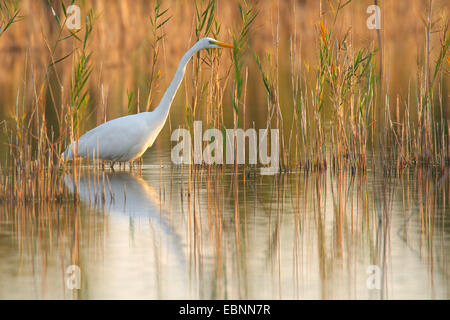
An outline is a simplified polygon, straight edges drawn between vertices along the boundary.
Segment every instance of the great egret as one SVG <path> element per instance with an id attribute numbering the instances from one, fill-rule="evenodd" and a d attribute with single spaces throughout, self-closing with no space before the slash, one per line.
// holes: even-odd
<path id="1" fill-rule="evenodd" d="M 190 49 L 182 57 L 177 70 L 170 85 L 157 108 L 151 112 L 144 112 L 132 115 L 125 116 L 108 121 L 87 132 L 69 146 L 61 155 L 62 159 L 67 160 L 73 159 L 77 157 L 112 161 L 112 168 L 115 162 L 125 162 L 132 161 L 140 157 L 153 143 L 166 122 L 172 102 L 182 80 L 185 72 L 186 66 L 192 56 L 200 50 L 208 48 L 233 48 L 232 45 L 209 38 L 202 38 Z"/>

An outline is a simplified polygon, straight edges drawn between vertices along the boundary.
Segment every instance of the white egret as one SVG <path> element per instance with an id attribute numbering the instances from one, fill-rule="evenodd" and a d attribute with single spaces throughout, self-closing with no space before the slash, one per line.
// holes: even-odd
<path id="1" fill-rule="evenodd" d="M 112 166 L 117 162 L 125 162 L 132 161 L 138 158 L 151 146 L 162 129 L 167 119 L 172 102 L 182 80 L 184 75 L 187 64 L 192 56 L 200 50 L 210 48 L 233 48 L 233 46 L 216 40 L 211 38 L 202 38 L 192 48 L 187 51 L 181 59 L 178 68 L 170 85 L 164 94 L 160 103 L 152 112 L 144 112 L 117 118 L 106 122 L 96 127 L 82 135 L 79 140 L 72 143 L 61 155 L 64 160 L 69 160 L 77 157 L 112 161 Z"/>

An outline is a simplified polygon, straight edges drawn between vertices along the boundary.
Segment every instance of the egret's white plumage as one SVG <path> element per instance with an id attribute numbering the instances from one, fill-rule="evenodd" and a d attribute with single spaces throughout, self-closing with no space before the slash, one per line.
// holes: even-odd
<path id="1" fill-rule="evenodd" d="M 144 112 L 137 114 L 122 117 L 111 120 L 100 125 L 81 136 L 79 140 L 72 143 L 62 155 L 63 160 L 68 160 L 72 159 L 76 156 L 84 158 L 107 160 L 118 162 L 132 161 L 140 157 L 154 142 L 159 133 L 162 129 L 168 116 L 171 104 L 182 80 L 185 72 L 186 66 L 192 56 L 200 50 L 208 48 L 218 48 L 227 47 L 232 48 L 232 46 L 210 38 L 203 38 L 197 42 L 194 46 L 185 53 L 180 62 L 174 77 L 169 87 L 166 91 L 158 107 L 153 112 Z"/>

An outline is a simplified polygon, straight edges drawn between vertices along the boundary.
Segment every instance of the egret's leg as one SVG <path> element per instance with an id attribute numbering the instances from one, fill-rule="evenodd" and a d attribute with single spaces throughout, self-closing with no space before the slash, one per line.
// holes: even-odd
<path id="1" fill-rule="evenodd" d="M 114 169 L 115 161 L 112 161 L 110 165 L 110 169 L 114 172 Z"/>
<path id="2" fill-rule="evenodd" d="M 137 170 L 140 174 L 142 170 L 142 169 L 142 157 L 138 158 L 136 161 Z"/>

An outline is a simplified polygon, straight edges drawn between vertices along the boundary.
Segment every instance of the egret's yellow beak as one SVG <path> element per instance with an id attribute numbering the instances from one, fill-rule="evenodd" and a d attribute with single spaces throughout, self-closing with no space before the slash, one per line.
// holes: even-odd
<path id="1" fill-rule="evenodd" d="M 230 44 L 225 43 L 220 41 L 216 41 L 216 43 L 217 45 L 222 47 L 234 49 L 234 46 Z"/>

